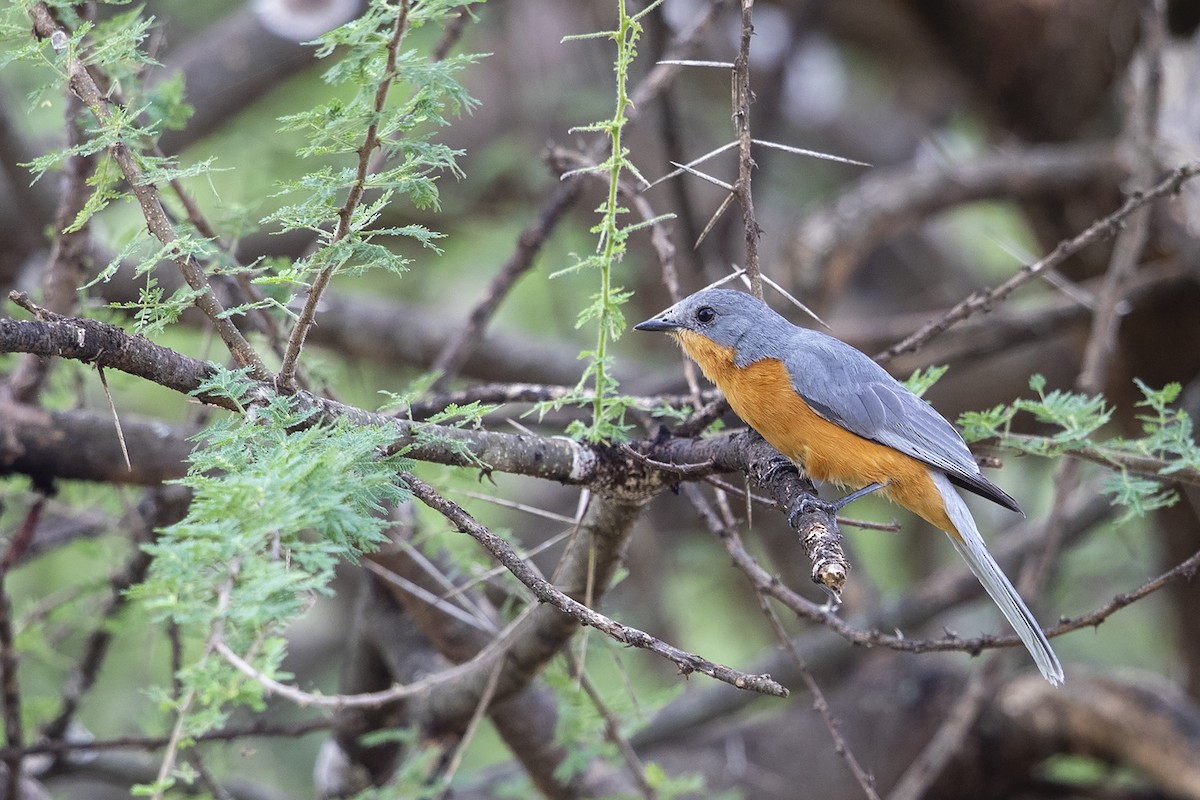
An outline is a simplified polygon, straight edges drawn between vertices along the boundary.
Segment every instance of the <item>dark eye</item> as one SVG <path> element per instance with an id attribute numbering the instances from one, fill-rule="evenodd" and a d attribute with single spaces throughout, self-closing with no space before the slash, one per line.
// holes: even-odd
<path id="1" fill-rule="evenodd" d="M 712 322 L 716 318 L 716 313 L 710 306 L 703 306 L 695 311 L 695 317 L 700 323 L 705 324 Z"/>

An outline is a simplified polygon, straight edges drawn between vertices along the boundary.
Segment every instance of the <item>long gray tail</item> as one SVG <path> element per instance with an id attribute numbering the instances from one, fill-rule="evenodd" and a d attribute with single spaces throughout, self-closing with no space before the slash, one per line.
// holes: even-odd
<path id="1" fill-rule="evenodd" d="M 960 534 L 961 539 L 950 536 L 957 550 L 1012 626 L 1032 656 L 1042 675 L 1053 685 L 1060 685 L 1064 679 L 1063 668 L 1036 620 L 989 552 L 966 505 L 944 474 L 932 469 L 934 483 L 943 499 L 947 514 Z"/>

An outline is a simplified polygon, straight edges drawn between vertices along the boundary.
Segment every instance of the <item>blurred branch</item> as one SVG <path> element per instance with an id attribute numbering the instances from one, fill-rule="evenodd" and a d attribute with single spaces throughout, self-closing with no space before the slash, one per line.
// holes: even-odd
<path id="1" fill-rule="evenodd" d="M 65 684 L 58 713 L 41 728 L 41 739 L 54 741 L 62 739 L 76 715 L 80 704 L 95 682 L 113 640 L 113 621 L 124 609 L 128 600 L 127 590 L 144 579 L 153 557 L 140 546 L 150 541 L 156 529 L 180 521 L 186 513 L 192 492 L 176 485 L 148 492 L 136 512 L 128 516 L 129 538 L 133 551 L 122 569 L 110 576 L 108 583 L 109 596 L 98 611 L 95 626 L 86 637 L 78 661 Z"/>
<path id="2" fill-rule="evenodd" d="M 9 190 L 13 193 L 15 202 L 11 208 L 6 207 L 4 212 L 10 212 L 21 220 L 18 229 L 28 230 L 21 243 L 28 246 L 37 238 L 32 232 L 54 217 L 56 205 L 52 191 L 43 182 L 30 182 L 28 170 L 20 165 L 32 162 L 38 154 L 33 141 L 25 136 L 15 123 L 15 112 L 22 106 L 11 97 L 11 91 L 0 85 L 0 171 Z M 6 280 L 11 276 L 0 276 Z"/>
<path id="3" fill-rule="evenodd" d="M 1095 222 L 1077 236 L 1059 243 L 1047 256 L 1030 265 L 1023 266 L 1017 273 L 999 286 L 985 291 L 975 292 L 948 311 L 931 321 L 902 341 L 875 356 L 876 360 L 885 363 L 900 354 L 917 350 L 927 341 L 975 313 L 989 311 L 993 305 L 1006 299 L 1012 292 L 1041 274 L 1055 267 L 1088 245 L 1116 235 L 1128 217 L 1140 208 L 1161 197 L 1177 194 L 1181 186 L 1200 173 L 1200 162 L 1190 162 L 1179 167 L 1146 191 L 1132 194 L 1119 209 Z"/>
<path id="4" fill-rule="evenodd" d="M 792 239 L 792 259 L 803 272 L 824 276 L 827 285 L 838 285 L 871 250 L 886 239 L 918 226 L 935 214 L 969 202 L 995 198 L 1021 198 L 1056 190 L 1077 188 L 1098 182 L 1114 182 L 1122 171 L 1120 156 L 1111 145 L 1082 144 L 1034 146 L 1014 153 L 981 154 L 964 162 L 931 167 L 923 162 L 887 170 L 875 169 L 822 207 L 803 216 Z"/>
<path id="5" fill-rule="evenodd" d="M 43 301 L 50 311 L 65 315 L 73 313 L 77 307 L 76 291 L 87 274 L 92 247 L 88 223 L 75 230 L 70 230 L 90 197 L 91 190 L 88 184 L 95 168 L 95 155 L 74 154 L 65 159 L 60 184 L 58 205 L 54 220 L 54 236 L 50 255 L 42 276 Z M 11 398 L 20 403 L 31 403 L 38 395 L 49 371 L 51 360 L 26 354 L 8 378 L 8 388 Z M 87 134 L 82 118 L 85 106 L 77 96 L 69 93 L 66 104 L 67 147 L 79 147 L 86 141 Z"/>
<path id="6" fill-rule="evenodd" d="M 159 144 L 166 153 L 178 153 L 218 130 L 238 114 L 250 108 L 290 78 L 316 64 L 315 48 L 301 44 L 324 32 L 311 27 L 300 31 L 295 18 L 303 17 L 306 11 L 326 11 L 334 13 L 321 28 L 328 30 L 358 12 L 357 2 L 346 3 L 342 0 L 310 0 L 302 4 L 269 0 L 265 2 L 240 4 L 226 15 L 186 40 L 165 58 L 162 70 L 150 77 L 152 81 L 177 72 L 182 74 L 193 112 L 183 129 L 164 131 Z M 296 32 L 286 36 L 288 28 Z M 338 16 L 339 7 L 346 12 Z"/>
<path id="7" fill-rule="evenodd" d="M 569 176 L 557 187 L 538 213 L 534 221 L 528 224 L 519 235 L 515 250 L 495 274 L 481 298 L 472 308 L 459 332 L 448 338 L 434 362 L 434 368 L 441 373 L 435 388 L 444 389 L 479 343 L 483 333 L 501 304 L 521 277 L 533 267 L 537 256 L 567 211 L 578 201 L 583 189 L 582 176 Z M 639 118 L 640 107 L 646 106 L 669 86 L 679 68 L 668 64 L 657 64 L 631 92 L 631 103 L 625 114 L 628 124 Z M 733 0 L 710 0 L 705 12 L 696 15 L 695 22 L 676 37 L 668 50 L 674 59 L 684 56 L 697 45 L 719 11 Z M 585 160 L 597 161 L 609 139 L 599 135 L 583 149 Z"/>
<path id="8" fill-rule="evenodd" d="M 874 786 L 874 779 L 862 766 L 859 760 L 846 742 L 839 729 L 840 724 L 834 716 L 824 693 L 804 662 L 782 625 L 776 613 L 767 602 L 766 597 L 760 593 L 758 597 L 761 611 L 766 616 L 775 635 L 785 653 L 791 656 L 796 668 L 808 690 L 813 695 L 813 706 L 821 717 L 833 743 L 835 752 L 842 758 L 865 796 L 870 800 L 880 800 Z"/>
<path id="9" fill-rule="evenodd" d="M 21 747 L 9 745 L 0 748 L 0 760 L 5 760 L 15 755 L 28 756 L 43 754 L 83 753 L 116 750 L 157 750 L 169 743 L 166 736 L 120 736 L 102 739 L 41 741 Z M 276 722 L 261 719 L 239 724 L 232 724 L 215 730 L 200 734 L 195 737 L 196 742 L 232 742 L 244 739 L 263 738 L 295 738 L 337 727 L 338 723 L 327 716 L 300 721 Z"/>
<path id="10" fill-rule="evenodd" d="M 745 573 L 757 590 L 775 596 L 796 614 L 823 623 L 823 627 L 800 634 L 794 645 L 818 680 L 832 679 L 848 670 L 862 652 L 857 648 L 847 646 L 847 642 L 869 646 L 879 643 L 875 636 L 888 636 L 881 631 L 902 631 L 917 628 L 949 609 L 983 593 L 975 577 L 959 563 L 938 571 L 893 603 L 876 608 L 868 613 L 853 616 L 844 621 L 800 597 L 800 604 L 777 597 L 778 582 L 724 531 L 719 535 L 737 568 Z M 729 717 L 747 705 L 739 693 L 721 690 L 725 687 L 696 688 L 673 701 L 655 715 L 649 725 L 634 738 L 638 746 L 660 741 L 719 718 Z M 1111 509 L 1108 501 L 1093 490 L 1083 489 L 1074 496 L 1064 525 L 1071 540 L 1110 517 Z M 1024 553 L 1041 541 L 1041 525 L 1028 521 L 1017 525 L 993 546 L 993 553 L 1002 567 L 1011 563 L 1019 553 Z M 800 679 L 789 656 L 773 652 L 755 665 L 754 670 L 771 673 L 788 686 Z M 986 646 L 981 639 L 971 640 L 970 653 L 999 642 L 999 637 L 988 637 Z M 874 632 L 863 641 L 855 640 L 853 630 Z M 967 640 L 947 639 L 946 645 L 965 644 Z M 899 646 L 907 639 L 893 637 Z M 1020 644 L 1014 635 L 1010 645 Z"/>
<path id="11" fill-rule="evenodd" d="M 1128 194 L 1134 197 L 1151 184 L 1158 169 L 1155 151 L 1159 111 L 1162 58 L 1166 35 L 1166 5 L 1164 0 L 1149 0 L 1142 4 L 1141 26 L 1142 40 L 1139 56 L 1130 63 L 1141 68 L 1131 81 L 1131 98 L 1128 105 L 1122 142 L 1132 155 L 1133 166 Z M 1097 306 L 1076 386 L 1079 391 L 1090 394 L 1103 392 L 1109 364 L 1115 349 L 1117 333 L 1122 314 L 1120 308 L 1129 281 L 1143 254 L 1149 237 L 1150 207 L 1142 206 L 1130 213 L 1123 227 L 1116 235 L 1110 262 L 1097 297 Z"/>
<path id="12" fill-rule="evenodd" d="M 927 796 L 928 790 L 967 741 L 970 730 L 977 722 L 988 700 L 994 694 L 999 661 L 993 658 L 986 662 L 982 669 L 973 672 L 959 698 L 946 715 L 943 723 L 923 749 L 919 757 L 912 762 L 888 795 L 887 800 L 919 800 Z"/>
<path id="13" fill-rule="evenodd" d="M 894 374 L 903 375 L 930 364 L 953 363 L 1010 353 L 1019 346 L 1045 342 L 1054 337 L 1066 337 L 1083 328 L 1093 313 L 1092 308 L 1061 292 L 1044 293 L 1021 305 L 1006 304 L 994 309 L 986 316 L 967 319 L 922 346 L 918 355 L 898 356 L 889 363 Z M 1197 282 L 1188 266 L 1175 260 L 1164 263 L 1143 265 L 1130 279 L 1125 296 L 1132 310 L 1147 309 Z M 875 318 L 843 321 L 838 324 L 839 336 L 864 351 L 880 350 L 900 339 L 928 320 L 927 312 L 894 315 L 885 319 Z M 1075 285 L 1088 294 L 1100 281 L 1093 279 Z"/>
<path id="14" fill-rule="evenodd" d="M 1032 677 L 1014 680 L 1001 689 L 993 705 L 1027 737 L 1047 743 L 1049 748 L 1094 756 L 1099 759 L 1137 767 L 1172 796 L 1200 799 L 1200 714 L 1191 701 L 1174 690 L 1142 682 L 1122 682 L 1077 670 L 1070 681 L 1059 687 L 1042 686 Z"/>
<path id="15" fill-rule="evenodd" d="M 18 531 L 7 544 L 4 555 L 0 562 L 0 708 L 6 743 L 15 750 L 3 758 L 7 779 L 3 786 L 4 800 L 21 800 L 21 787 L 24 755 L 21 750 L 25 738 L 22 711 L 23 701 L 18 673 L 18 657 L 14 638 L 13 611 L 7 579 L 10 569 L 17 561 L 23 548 L 31 541 L 45 500 L 45 496 L 38 496 L 31 504 Z"/>
<path id="16" fill-rule="evenodd" d="M 60 411 L 0 402 L 0 473 L 30 474 L 36 485 L 50 487 L 59 479 L 84 480 L 115 484 L 155 485 L 184 476 L 192 443 L 186 440 L 196 431 L 192 426 L 174 426 L 159 420 L 126 416 L 122 424 L 133 470 L 126 469 L 110 415 L 83 409 Z"/>
<path id="17" fill-rule="evenodd" d="M 457 376 L 467 359 L 480 346 L 484 331 L 501 304 L 520 277 L 533 267 L 536 259 L 553 231 L 582 194 L 583 181 L 579 175 L 563 180 L 532 221 L 519 234 L 515 250 L 492 278 L 482 297 L 472 308 L 463 324 L 449 337 L 433 362 L 432 369 L 440 374 L 434 390 L 444 389 L 452 378 Z"/>
<path id="18" fill-rule="evenodd" d="M 1103 393 L 1113 355 L 1129 281 L 1137 267 L 1148 241 L 1151 207 L 1143 204 L 1131 210 L 1121 228 L 1115 232 L 1108 268 L 1102 280 L 1075 387 L 1080 392 L 1088 395 Z M 1130 182 L 1137 188 L 1126 193 L 1137 198 L 1143 188 L 1151 184 L 1158 169 L 1154 151 L 1159 105 L 1160 70 L 1165 36 L 1165 4 L 1159 0 L 1143 3 L 1140 56 L 1132 61 L 1131 66 L 1142 62 L 1141 75 L 1131 79 L 1131 99 L 1128 105 L 1121 142 L 1132 154 L 1133 167 Z M 1077 461 L 1065 460 L 1058 465 L 1053 480 L 1053 501 L 1045 526 L 1047 534 L 1038 558 L 1027 565 L 1019 583 L 1026 596 L 1041 589 L 1057 560 L 1061 536 L 1058 522 L 1063 512 L 1063 499 L 1079 480 L 1080 466 Z"/>
<path id="19" fill-rule="evenodd" d="M 396 511 L 405 520 L 391 529 L 390 535 L 397 544 L 365 557 L 382 571 L 380 589 L 389 593 L 405 610 L 408 618 L 420 629 L 439 653 L 452 662 L 466 662 L 487 648 L 499 632 L 499 618 L 485 597 L 452 581 L 439 572 L 439 567 L 404 541 L 411 535 L 409 514 Z M 536 786 L 549 798 L 574 797 L 580 776 L 565 780 L 557 770 L 570 753 L 554 737 L 559 715 L 555 694 L 535 678 L 514 692 L 491 703 L 488 713 L 498 733 Z M 406 710 L 420 702 L 423 710 L 416 714 L 408 710 L 408 717 L 417 717 L 423 728 L 440 732 L 457 730 L 463 720 L 443 713 L 431 714 L 425 701 L 407 703 Z M 587 559 L 565 562 L 559 585 L 580 586 L 587 579 L 579 573 L 588 571 Z M 536 639 L 554 634 L 524 623 L 524 634 L 514 631 L 505 638 L 513 643 L 518 636 Z M 591 781 L 610 771 L 598 758 L 593 760 L 586 774 Z M 477 611 L 468 625 L 460 612 L 450 613 L 450 604 Z M 598 560 L 610 565 L 615 554 L 609 546 Z M 575 629 L 562 628 L 555 638 L 574 635 Z M 383 646 L 394 647 L 389 636 Z"/>

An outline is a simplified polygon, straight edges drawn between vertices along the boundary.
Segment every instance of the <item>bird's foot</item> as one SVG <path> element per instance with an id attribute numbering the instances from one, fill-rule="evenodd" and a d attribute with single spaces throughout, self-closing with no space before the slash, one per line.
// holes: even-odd
<path id="1" fill-rule="evenodd" d="M 788 472 L 800 474 L 800 469 L 795 463 L 784 457 L 779 457 L 774 459 L 764 471 L 759 479 L 760 485 L 766 483 L 778 473 Z"/>
<path id="2" fill-rule="evenodd" d="M 836 513 L 836 504 L 831 502 L 807 495 L 802 495 L 796 502 L 786 518 L 790 527 L 795 527 L 797 518 L 806 514 L 819 512 L 830 515 Z"/>
<path id="3" fill-rule="evenodd" d="M 800 497 L 788 516 L 788 523 L 794 528 L 796 518 L 806 513 L 819 512 L 831 515 L 835 514 L 848 504 L 860 498 L 885 487 L 886 483 L 872 483 L 845 496 L 835 501 L 827 501 L 806 495 Z"/>

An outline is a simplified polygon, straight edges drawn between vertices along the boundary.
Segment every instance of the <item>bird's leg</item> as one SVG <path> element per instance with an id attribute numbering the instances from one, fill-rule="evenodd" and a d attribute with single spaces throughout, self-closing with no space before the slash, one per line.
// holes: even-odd
<path id="1" fill-rule="evenodd" d="M 875 482 L 861 488 L 847 495 L 832 503 L 834 513 L 852 502 L 885 487 L 888 483 L 883 483 Z"/>
<path id="2" fill-rule="evenodd" d="M 825 501 L 805 495 L 800 498 L 788 516 L 788 524 L 794 527 L 796 518 L 803 514 L 815 511 L 820 511 L 831 515 L 835 514 L 848 504 L 860 498 L 885 487 L 888 484 L 875 482 L 863 487 L 835 501 Z"/>

